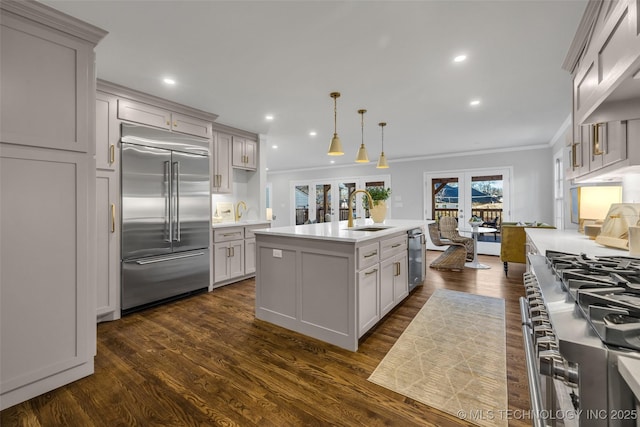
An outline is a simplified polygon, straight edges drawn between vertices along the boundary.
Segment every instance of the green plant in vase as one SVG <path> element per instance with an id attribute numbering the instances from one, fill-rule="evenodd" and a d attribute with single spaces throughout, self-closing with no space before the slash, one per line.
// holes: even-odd
<path id="1" fill-rule="evenodd" d="M 375 223 L 379 223 L 383 222 L 386 216 L 386 200 L 390 197 L 391 189 L 380 186 L 378 187 L 371 187 L 366 189 L 370 195 L 373 202 L 373 207 L 369 208 L 368 197 L 363 197 L 363 207 L 369 211 L 371 217 Z"/>

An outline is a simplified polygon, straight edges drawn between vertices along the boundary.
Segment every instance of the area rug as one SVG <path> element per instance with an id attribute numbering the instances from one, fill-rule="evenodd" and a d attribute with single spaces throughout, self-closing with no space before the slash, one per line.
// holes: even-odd
<path id="1" fill-rule="evenodd" d="M 507 396 L 505 316 L 503 299 L 441 289 L 437 289 L 406 329 L 369 378 L 372 382 L 430 406 L 481 426 L 507 426 Z"/>

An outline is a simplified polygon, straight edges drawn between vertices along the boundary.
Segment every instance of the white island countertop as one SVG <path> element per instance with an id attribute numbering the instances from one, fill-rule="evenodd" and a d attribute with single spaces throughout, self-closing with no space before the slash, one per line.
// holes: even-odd
<path id="1" fill-rule="evenodd" d="M 403 231 L 405 232 L 412 229 L 424 227 L 427 223 L 422 220 L 400 220 L 388 219 L 381 223 L 374 224 L 372 220 L 369 219 L 365 220 L 358 220 L 351 229 L 347 227 L 347 221 L 307 224 L 294 226 L 276 227 L 268 229 L 263 229 L 255 230 L 255 234 L 260 235 L 277 236 L 349 242 L 359 242 L 382 237 Z M 374 231 L 358 230 L 369 227 L 380 228 Z"/>
<path id="2" fill-rule="evenodd" d="M 260 225 L 264 225 L 265 227 L 269 226 L 271 222 L 267 220 L 243 220 L 238 222 L 230 222 L 212 223 L 212 228 L 240 227 Z"/>
<path id="3" fill-rule="evenodd" d="M 538 228 L 532 227 L 524 229 L 535 245 L 541 255 L 545 254 L 546 250 L 550 250 L 575 254 L 585 253 L 588 256 L 620 256 L 629 257 L 629 251 L 617 248 L 607 247 L 597 243 L 593 240 L 575 230 L 561 230 L 545 228 Z"/>

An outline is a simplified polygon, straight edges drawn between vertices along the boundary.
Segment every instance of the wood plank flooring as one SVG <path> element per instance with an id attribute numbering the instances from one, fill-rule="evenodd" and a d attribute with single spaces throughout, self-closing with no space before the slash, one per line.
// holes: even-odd
<path id="1" fill-rule="evenodd" d="M 527 426 L 531 424 L 526 416 L 529 406 L 528 390 L 520 325 L 518 298 L 523 295 L 522 276 L 524 265 L 511 264 L 506 279 L 499 257 L 480 256 L 481 262 L 491 265 L 491 270 L 465 270 L 461 272 L 444 272 L 428 269 L 427 280 L 363 339 L 358 352 L 350 352 L 254 319 L 255 281 L 249 280 L 129 316 L 118 321 L 99 324 L 95 374 L 0 412 L 0 426 L 348 426 L 467 426 L 471 424 L 369 382 L 368 377 L 436 288 L 443 288 L 502 298 L 506 301 L 507 364 L 509 408 L 494 417 L 509 417 L 509 426 Z M 427 263 L 440 253 L 427 252 Z"/>

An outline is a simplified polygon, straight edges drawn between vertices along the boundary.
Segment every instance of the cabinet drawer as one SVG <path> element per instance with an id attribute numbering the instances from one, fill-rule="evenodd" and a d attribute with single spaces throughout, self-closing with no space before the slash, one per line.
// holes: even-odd
<path id="1" fill-rule="evenodd" d="M 380 241 L 380 259 L 385 259 L 396 254 L 407 251 L 407 234 L 402 235 Z"/>
<path id="2" fill-rule="evenodd" d="M 214 229 L 213 239 L 215 243 L 222 242 L 231 241 L 233 240 L 244 239 L 244 227 L 225 227 L 218 229 Z"/>
<path id="3" fill-rule="evenodd" d="M 358 248 L 358 270 L 366 268 L 375 264 L 379 261 L 379 242 L 368 244 Z"/>

